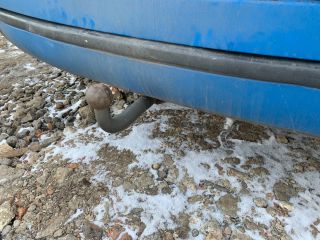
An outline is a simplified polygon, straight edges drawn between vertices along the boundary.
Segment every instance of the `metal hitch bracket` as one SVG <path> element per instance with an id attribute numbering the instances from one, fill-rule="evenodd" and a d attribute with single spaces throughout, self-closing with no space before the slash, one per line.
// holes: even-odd
<path id="1" fill-rule="evenodd" d="M 123 130 L 130 126 L 136 119 L 140 116 L 158 100 L 151 98 L 143 96 L 141 97 L 132 104 L 126 108 L 123 112 L 117 115 L 113 116 L 110 111 L 110 108 L 112 104 L 112 93 L 109 87 L 104 84 L 100 83 L 92 85 L 87 89 L 86 94 L 86 99 L 89 105 L 94 109 L 95 117 L 100 127 L 105 131 L 109 133 L 115 133 Z"/>

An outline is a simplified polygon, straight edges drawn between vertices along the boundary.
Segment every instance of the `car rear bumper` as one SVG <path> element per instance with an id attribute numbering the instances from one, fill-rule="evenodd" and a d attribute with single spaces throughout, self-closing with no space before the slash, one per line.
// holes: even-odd
<path id="1" fill-rule="evenodd" d="M 152 97 L 223 115 L 258 123 L 276 126 L 320 135 L 320 109 L 319 105 L 320 97 L 320 68 L 318 62 L 284 59 L 232 53 L 204 49 L 138 39 L 91 31 L 57 24 L 9 12 L 4 10 L 0 10 L 0 29 L 6 36 L 20 48 L 33 55 L 56 66 L 74 73 Z"/>
<path id="2" fill-rule="evenodd" d="M 243 78 L 280 83 L 284 83 L 293 84 L 310 87 L 320 87 L 320 63 L 316 62 L 268 57 L 211 50 L 159 42 L 150 41 L 91 31 L 44 21 L 3 10 L 0 10 L 0 20 L 14 27 L 57 41 L 107 53 L 155 63 L 181 67 L 205 72 Z"/>

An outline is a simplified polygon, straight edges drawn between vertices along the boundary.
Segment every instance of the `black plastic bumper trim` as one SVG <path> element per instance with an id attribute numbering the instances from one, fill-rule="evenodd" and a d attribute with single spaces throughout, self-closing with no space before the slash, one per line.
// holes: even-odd
<path id="1" fill-rule="evenodd" d="M 50 22 L 30 17 L 0 9 L 0 21 L 20 29 L 54 40 L 86 48 L 146 61 L 212 73 L 236 77 L 278 83 L 284 83 L 316 88 L 320 88 L 320 62 L 291 59 L 278 58 L 219 51 L 160 42 L 145 40 L 88 30 Z"/>

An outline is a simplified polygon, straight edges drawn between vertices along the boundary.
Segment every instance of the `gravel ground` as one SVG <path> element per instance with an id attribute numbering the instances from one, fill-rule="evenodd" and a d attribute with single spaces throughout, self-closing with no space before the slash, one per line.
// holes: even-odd
<path id="1" fill-rule="evenodd" d="M 320 239 L 320 139 L 232 120 L 167 103 L 154 106 L 127 130 L 117 134 L 106 134 L 98 128 L 93 115 L 84 98 L 85 89 L 93 82 L 52 67 L 23 53 L 0 36 L 0 229 L 0 239 L 58 239 L 62 240 L 85 239 L 167 239 L 206 239 Z M 138 96 L 114 89 L 115 99 L 113 111 L 120 111 Z"/>

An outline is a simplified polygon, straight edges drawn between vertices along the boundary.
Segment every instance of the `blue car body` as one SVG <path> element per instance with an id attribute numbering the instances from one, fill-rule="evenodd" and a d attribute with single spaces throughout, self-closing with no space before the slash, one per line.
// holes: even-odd
<path id="1" fill-rule="evenodd" d="M 7 38 L 23 50 L 53 65 L 79 75 L 87 77 L 148 96 L 222 115 L 256 123 L 284 128 L 320 136 L 320 67 L 320 5 L 318 1 L 220 0 L 94 0 L 90 1 L 80 0 L 0 0 L 0 30 Z M 153 45 L 158 46 L 167 46 L 183 51 L 183 54 L 193 54 L 192 61 L 177 60 L 184 64 L 176 64 L 162 55 L 149 55 L 150 51 L 142 52 L 137 58 L 135 50 L 129 49 L 130 54 L 117 54 L 124 49 L 104 51 L 105 45 L 99 48 L 91 47 L 85 37 L 82 42 L 76 39 L 68 41 L 57 35 L 57 28 L 62 27 L 66 31 L 70 28 L 79 35 L 83 32 L 86 36 L 103 38 L 104 34 L 114 35 L 131 43 L 150 44 L 149 51 Z M 272 65 L 272 69 L 281 69 L 283 61 L 289 68 L 302 66 L 299 81 L 291 81 L 295 76 L 295 71 L 280 75 L 281 81 L 276 80 L 277 73 L 268 80 L 269 73 L 264 77 L 262 72 L 258 74 L 259 78 L 254 77 L 261 69 L 252 64 L 255 73 L 246 75 L 242 67 L 236 69 L 238 74 L 227 74 L 239 66 L 231 61 L 230 69 L 224 65 L 224 72 L 211 70 L 202 66 L 207 64 L 201 57 L 197 66 L 197 52 L 208 54 L 208 58 L 214 65 L 215 57 L 210 58 L 211 51 L 218 56 L 230 56 L 237 61 L 244 56 L 247 62 L 245 66 L 250 67 L 250 59 Z M 42 31 L 36 32 L 35 26 L 50 24 L 51 34 L 46 34 Z M 36 25 L 21 24 L 17 18 L 35 20 Z M 309 82 L 308 71 L 312 73 Z M 166 61 L 159 61 L 158 56 Z M 10 13 L 13 17 L 8 21 Z M 140 56 L 143 52 L 148 56 Z"/>

